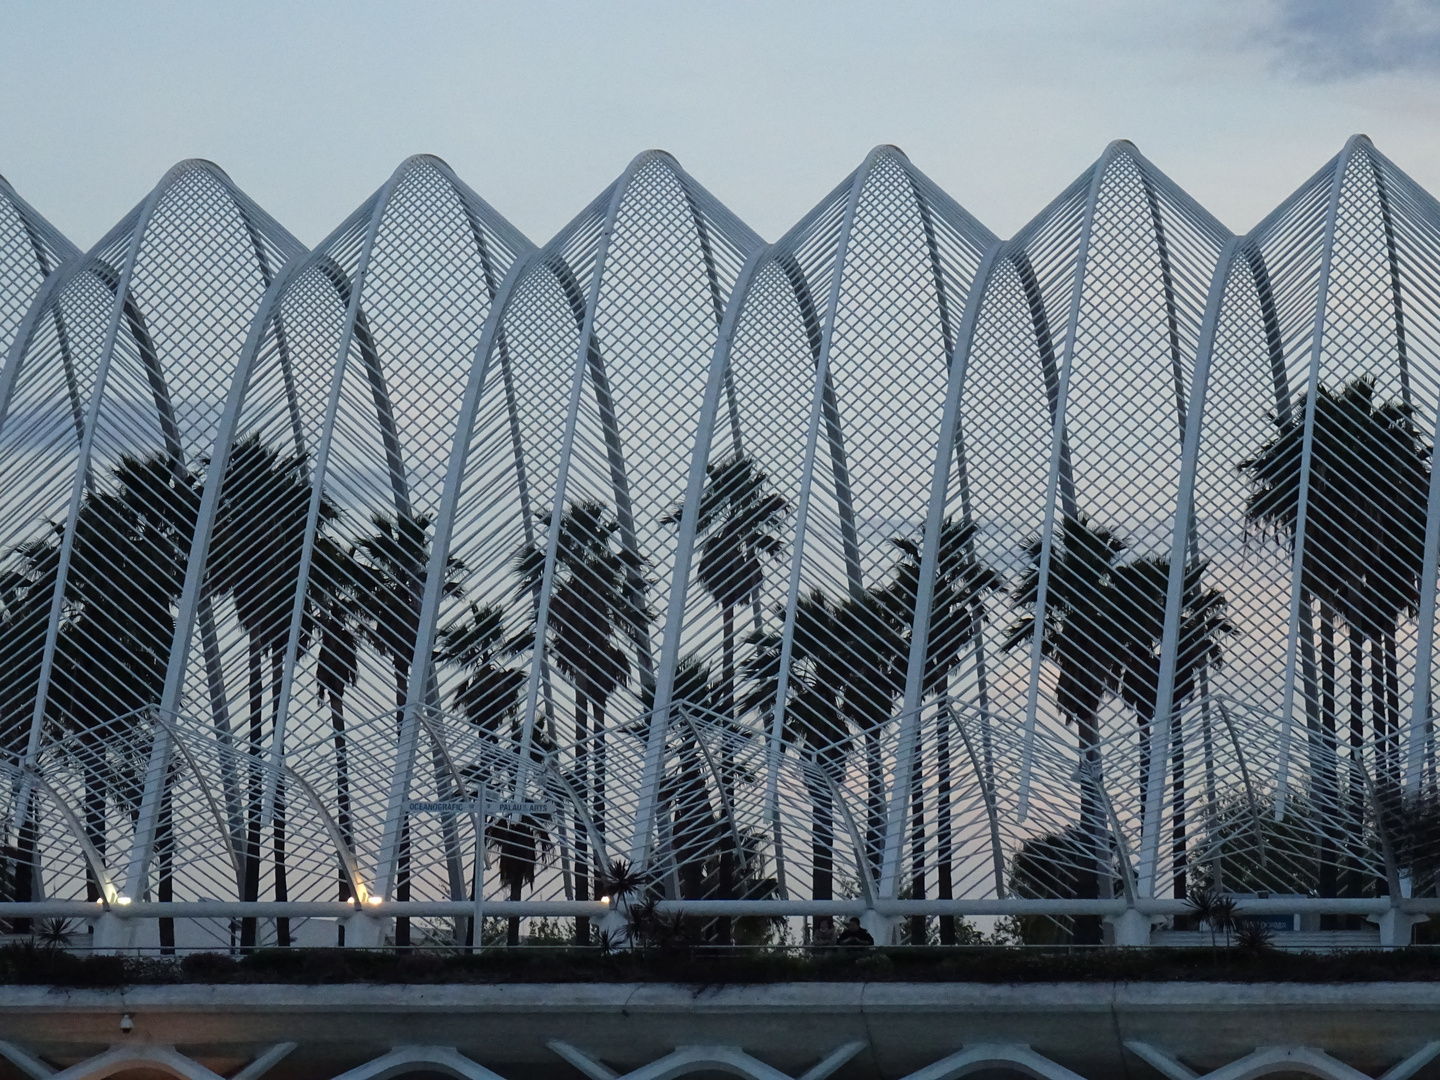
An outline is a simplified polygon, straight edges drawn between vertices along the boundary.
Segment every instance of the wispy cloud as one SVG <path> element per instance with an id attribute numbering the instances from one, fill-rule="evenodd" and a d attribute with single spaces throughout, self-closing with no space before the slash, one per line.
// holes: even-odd
<path id="1" fill-rule="evenodd" d="M 1261 35 L 1277 51 L 1280 65 L 1299 77 L 1323 81 L 1351 78 L 1380 73 L 1403 72 L 1440 75 L 1440 0 L 1275 0 Z"/>

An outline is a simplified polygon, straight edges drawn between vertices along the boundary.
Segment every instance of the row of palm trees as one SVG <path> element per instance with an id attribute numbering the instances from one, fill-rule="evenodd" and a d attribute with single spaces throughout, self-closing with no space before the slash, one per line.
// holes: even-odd
<path id="1" fill-rule="evenodd" d="M 1301 586 L 1320 626 L 1308 644 L 1319 660 L 1306 704 L 1320 737 L 1338 745 L 1336 631 L 1350 635 L 1350 755 L 1357 760 L 1363 740 L 1364 648 L 1369 645 L 1371 714 L 1381 778 L 1398 785 L 1398 624 L 1418 606 L 1429 455 L 1404 404 L 1375 401 L 1372 382 L 1361 378 L 1338 392 L 1317 390 Z M 79 514 L 46 720 L 52 734 L 94 743 L 120 718 L 158 700 L 198 504 L 199 480 L 164 456 L 120 462 L 109 492 L 89 491 Z M 740 858 L 720 820 L 735 803 L 733 743 L 746 710 L 766 715 L 776 706 L 782 638 L 760 606 L 767 566 L 782 554 L 781 526 L 790 509 L 753 460 L 739 452 L 709 464 L 699 508 L 697 579 L 722 616 L 719 677 L 690 657 L 673 696 L 728 725 L 716 777 L 719 808 L 699 796 L 700 752 L 693 729 L 675 724 L 675 765 L 665 780 L 674 852 L 719 849 L 715 890 L 733 896 Z M 864 762 L 866 872 L 877 873 L 885 813 L 881 739 L 904 689 L 924 538 L 896 537 L 894 562 L 882 581 L 836 598 L 812 589 L 794 611 L 786 722 L 792 747 L 834 780 L 855 751 Z M 1051 560 L 1040 647 L 1057 671 L 1057 700 L 1088 765 L 1098 758 L 1100 712 L 1109 700 L 1134 713 L 1141 743 L 1140 792 L 1144 801 L 1170 567 L 1164 558 L 1135 557 L 1122 537 L 1078 514 L 1063 518 Z M 333 724 L 338 822 L 348 843 L 354 836 L 345 725 L 347 696 L 358 681 L 362 648 L 382 657 L 393 677 L 397 718 L 407 699 L 432 522 L 426 515 L 375 516 L 372 533 L 346 541 L 335 533 L 340 511 L 322 496 L 310 583 L 301 606 L 300 649 L 315 651 L 318 691 Z M 573 779 L 601 836 L 607 823 L 607 705 L 629 681 L 652 618 L 639 589 L 646 560 L 622 541 L 616 517 L 602 502 L 573 503 L 562 517 L 544 653 L 574 690 Z M 312 489 L 304 463 L 251 439 L 236 445 L 227 472 L 207 571 L 206 604 L 229 598 L 247 641 L 248 707 L 243 745 L 257 757 L 264 741 L 267 688 L 274 727 Z M 936 774 L 942 803 L 951 786 L 947 688 L 978 644 L 990 597 L 1006 592 L 1015 608 L 1034 612 L 1039 587 L 1040 545 L 1027 548 L 1027 568 L 1010 588 L 977 553 L 974 524 L 946 520 L 942 528 L 923 694 L 940 711 Z M 511 661 L 531 647 L 545 555 L 533 542 L 517 551 L 512 566 L 532 628 L 515 636 L 503 605 L 461 604 L 462 616 L 438 634 L 436 661 L 462 672 L 451 704 L 496 741 L 516 715 L 524 676 Z M 63 532 L 21 546 L 0 584 L 0 734 L 12 755 L 24 751 Z M 1298 535 L 1305 402 L 1277 420 L 1277 435 L 1238 467 L 1252 486 L 1245 517 L 1255 529 L 1288 547 Z M 1203 693 L 1232 628 L 1223 595 L 1204 585 L 1206 563 L 1193 557 L 1185 567 L 1174 704 Z M 257 761 L 242 792 L 226 791 L 232 821 L 243 816 L 242 896 L 259 895 L 262 781 Z M 812 784 L 813 896 L 834 895 L 834 805 L 828 784 Z M 1095 895 L 1110 866 L 1097 769 L 1085 769 L 1081 786 L 1080 833 L 1095 840 L 1095 870 L 1079 877 L 1081 895 Z M 508 822 L 501 870 L 514 895 L 529 882 L 549 838 L 538 825 Z M 94 767 L 87 772 L 85 820 L 102 853 L 107 799 L 136 800 Z M 1172 736 L 1176 891 L 1185 894 L 1184 740 Z M 573 849 L 575 896 L 583 900 L 606 873 L 577 819 Z M 911 896 L 926 889 L 924 796 L 914 796 Z M 950 892 L 950 815 L 940 812 L 935 831 L 939 894 Z M 275 896 L 286 898 L 283 786 L 272 835 Z M 1035 634 L 1032 613 L 1007 628 L 1002 647 L 1018 649 Z M 463 565 L 451 560 L 442 589 L 463 602 Z M 168 889 L 172 842 L 159 835 L 160 890 Z M 402 843 L 396 897 L 409 896 L 409 842 Z M 552 719 L 538 734 L 552 746 L 560 741 Z M 1338 788 L 1333 765 L 1315 783 Z M 254 920 L 247 920 L 241 943 L 254 944 Z M 1364 818 L 1353 774 L 1350 804 Z M 682 868 L 681 891 L 700 887 Z M 753 609 L 753 629 L 741 630 L 745 608 Z"/>
<path id="2" fill-rule="evenodd" d="M 1111 880 L 1111 855 L 1100 758 L 1100 715 L 1106 701 L 1118 701 L 1136 717 L 1140 745 L 1138 783 L 1140 804 L 1146 800 L 1152 745 L 1152 728 L 1158 700 L 1171 566 L 1168 557 L 1132 557 L 1128 543 L 1111 530 L 1080 517 L 1065 517 L 1049 566 L 1046 602 L 1040 634 L 1041 652 L 1057 668 L 1056 699 L 1064 718 L 1076 727 L 1081 763 L 1078 837 L 1089 847 L 1074 874 L 1077 898 L 1097 898 Z M 1206 688 L 1209 673 L 1223 663 L 1223 639 L 1234 633 L 1222 592 L 1204 585 L 1206 562 L 1197 559 L 1184 567 L 1172 696 L 1171 743 L 1157 752 L 1170 755 L 1175 797 L 1172 802 L 1172 868 L 1176 896 L 1186 895 L 1185 757 L 1179 706 Z M 1030 610 L 1010 627 L 1002 645 L 1006 650 L 1028 647 L 1033 639 L 1041 573 L 1042 546 L 1038 540 L 1027 547 L 1027 565 L 1011 595 L 1018 608 Z M 1098 915 L 1075 920 L 1075 941 L 1098 944 L 1101 930 Z"/>
<path id="3" fill-rule="evenodd" d="M 1270 846 L 1306 852 L 1320 896 L 1359 895 L 1369 887 L 1384 891 L 1389 885 L 1363 869 L 1366 832 L 1386 817 L 1397 842 L 1409 835 L 1400 820 L 1415 811 L 1401 795 L 1398 626 L 1418 613 L 1432 448 L 1420 437 L 1409 402 L 1378 400 L 1373 378 L 1360 376 L 1336 391 L 1325 387 L 1276 413 L 1273 437 L 1236 466 L 1250 489 L 1243 513 L 1251 532 L 1292 555 L 1301 535 L 1301 506 L 1305 516 L 1300 564 L 1302 681 L 1312 749 L 1311 794 L 1303 808 L 1316 824 L 1319 838 Z M 1011 882 L 1023 895 L 1095 896 L 1096 881 L 1113 875 L 1099 800 L 1097 715 L 1105 699 L 1121 700 L 1134 711 L 1141 729 L 1140 802 L 1148 776 L 1149 728 L 1157 698 L 1159 617 L 1170 567 L 1161 559 L 1127 559 L 1123 540 L 1080 519 L 1064 521 L 1058 559 L 1052 560 L 1042 650 L 1058 669 L 1057 703 L 1077 728 L 1083 761 L 1080 825 L 1029 842 L 1016 857 Z M 1209 672 L 1221 664 L 1223 639 L 1233 633 L 1222 594 L 1202 585 L 1205 563 L 1193 559 L 1185 570 L 1174 703 L 1206 691 Z M 1177 728 L 1172 743 L 1175 895 L 1186 895 L 1184 743 Z M 1348 638 L 1348 753 L 1340 756 L 1341 692 L 1336 642 Z M 1231 848 L 1222 794 L 1207 823 L 1206 847 L 1222 854 Z M 1014 599 L 1033 608 L 1039 583 L 1039 542 Z M 1242 857 L 1237 873 L 1253 887 L 1278 887 Z M 1072 934 L 1076 941 L 1098 940 L 1098 920 L 1076 919 Z M 1030 640 L 1033 625 L 1021 620 L 1006 641 L 1012 649 Z M 1367 645 L 1370 737 L 1365 732 Z M 1366 745 L 1372 748 L 1373 779 L 1364 765 Z M 1349 771 L 1344 791 L 1337 770 L 1343 760 Z M 1313 406 L 1314 422 L 1307 441 L 1306 415 Z M 1214 885 L 1217 869 L 1206 867 L 1202 875 Z"/>
<path id="4" fill-rule="evenodd" d="M 1362 840 L 1367 804 L 1364 764 L 1367 645 L 1374 777 L 1380 804 L 1397 810 L 1402 799 L 1398 625 L 1418 612 L 1423 572 L 1431 450 L 1417 429 L 1408 394 L 1399 401 L 1378 400 L 1373 378 L 1360 376 L 1337 391 L 1318 386 L 1312 403 L 1305 400 L 1275 416 L 1276 433 L 1254 456 L 1238 463 L 1252 490 L 1244 512 L 1252 527 L 1290 553 L 1303 538 L 1300 567 L 1304 700 L 1312 743 L 1319 748 L 1312 766 L 1315 801 L 1326 808 L 1319 860 L 1321 895 L 1357 895 L 1367 882 L 1354 846 Z M 1338 770 L 1341 710 L 1348 714 L 1348 781 L 1343 792 Z M 1348 699 L 1342 707 L 1338 645 L 1342 634 L 1348 646 Z M 1307 485 L 1304 474 L 1307 405 L 1314 411 Z M 1347 864 L 1342 887 L 1337 881 L 1338 867 Z M 1302 487 L 1305 518 L 1301 531 Z"/>
<path id="5" fill-rule="evenodd" d="M 46 734 L 72 760 L 83 779 L 83 823 L 92 845 L 105 855 L 107 806 L 112 800 L 133 817 L 138 810 L 145 747 L 124 745 L 131 716 L 159 699 L 174 625 L 172 609 L 181 589 L 199 493 L 189 475 L 159 456 L 148 460 L 123 459 L 115 470 L 113 491 L 89 490 L 76 520 L 69 571 L 43 720 Z M 10 760 L 19 760 L 28 746 L 52 605 L 62 564 L 63 526 L 55 526 L 45 535 L 19 546 L 0 582 L 0 740 Z M 14 887 L 18 896 L 35 899 L 42 884 L 37 864 L 38 823 L 33 798 L 14 821 Z M 159 866 L 158 899 L 170 899 L 173 880 L 173 830 L 168 805 L 163 807 L 155 844 Z M 101 882 L 87 874 L 87 899 L 99 899 Z M 173 945 L 173 925 L 161 924 L 162 944 Z M 117 750 L 112 736 L 122 736 Z"/>
<path id="6" fill-rule="evenodd" d="M 122 458 L 108 491 L 93 487 L 82 498 L 44 715 L 47 740 L 79 747 L 87 837 L 103 858 L 107 843 L 107 805 L 113 800 L 133 820 L 139 809 L 140 779 L 148 751 L 138 718 L 159 700 L 199 504 L 200 479 L 161 454 L 142 460 Z M 239 741 L 250 762 L 242 792 L 230 769 L 224 795 L 240 866 L 242 900 L 259 898 L 264 784 L 260 759 L 266 740 L 266 694 L 272 730 L 281 704 L 283 669 L 311 499 L 307 469 L 300 459 L 248 439 L 234 447 L 222 489 L 205 582 L 204 609 L 229 598 L 246 641 L 247 717 Z M 300 650 L 315 648 L 318 691 L 334 726 L 337 823 L 347 843 L 354 843 L 345 723 L 347 691 L 358 682 L 360 647 L 373 649 L 392 670 L 397 714 L 404 707 L 429 551 L 430 518 L 374 516 L 372 532 L 348 542 L 333 535 L 339 512 L 329 498 L 321 498 L 312 570 L 301 613 Z M 55 525 L 47 536 L 21 546 L 0 582 L 0 738 L 12 759 L 26 751 L 65 527 Z M 273 886 L 277 900 L 287 899 L 284 785 L 276 793 L 273 833 Z M 167 799 L 156 838 L 159 900 L 170 899 L 174 836 Z M 35 890 L 33 829 L 21 827 L 16 854 L 21 893 Z M 476 647 L 459 626 L 450 630 L 443 660 L 466 668 Z M 462 687 L 466 714 L 476 714 L 478 685 L 473 678 Z M 408 844 L 402 855 L 396 893 L 409 896 Z M 242 919 L 241 946 L 256 944 L 256 921 Z M 454 593 L 460 567 L 447 566 L 446 592 Z M 340 899 L 349 899 L 350 882 L 343 871 L 338 874 Z M 277 940 L 286 945 L 290 927 L 277 919 Z M 173 945 L 172 928 L 162 924 L 162 945 Z M 115 746 L 130 746 L 117 772 Z M 86 884 L 91 900 L 99 896 L 98 881 Z M 228 746 L 235 737 L 228 726 L 219 735 Z M 396 933 L 403 944 L 409 928 L 402 922 Z M 483 625 L 484 610 L 471 609 Z"/>

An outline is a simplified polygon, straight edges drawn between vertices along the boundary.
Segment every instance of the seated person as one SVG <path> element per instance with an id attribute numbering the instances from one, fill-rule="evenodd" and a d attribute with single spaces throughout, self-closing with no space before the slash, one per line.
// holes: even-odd
<path id="1" fill-rule="evenodd" d="M 838 936 L 837 943 L 842 946 L 874 946 L 874 940 L 871 934 L 861 926 L 859 918 L 851 916 L 845 927 Z"/>
<path id="2" fill-rule="evenodd" d="M 829 947 L 836 945 L 836 934 L 833 917 L 828 915 L 820 915 L 815 917 L 813 925 L 812 944 L 818 947 Z"/>

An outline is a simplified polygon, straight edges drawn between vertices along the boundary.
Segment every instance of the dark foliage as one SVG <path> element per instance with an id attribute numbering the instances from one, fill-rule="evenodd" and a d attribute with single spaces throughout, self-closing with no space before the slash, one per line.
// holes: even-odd
<path id="1" fill-rule="evenodd" d="M 810 956 L 785 950 L 706 950 L 703 946 L 683 949 L 609 950 L 492 949 L 477 955 L 447 952 L 277 949 L 256 950 L 239 958 L 196 953 L 181 960 L 107 956 L 85 956 L 29 945 L 0 948 L 0 985 L 43 985 L 98 988 L 145 984 L 201 983 L 316 985 L 334 983 L 428 983 L 662 982 L 701 985 L 826 981 L 1021 983 L 1056 982 L 1169 982 L 1194 981 L 1346 983 L 1376 981 L 1434 981 L 1440 974 L 1440 951 L 1427 948 L 1322 954 L 1286 953 L 1271 949 L 1202 950 L 968 947 L 964 948 L 831 949 Z"/>

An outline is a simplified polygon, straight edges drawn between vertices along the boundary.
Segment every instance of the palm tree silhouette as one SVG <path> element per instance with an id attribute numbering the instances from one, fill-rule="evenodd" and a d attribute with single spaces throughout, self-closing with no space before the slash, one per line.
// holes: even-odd
<path id="1" fill-rule="evenodd" d="M 353 540 L 354 585 L 364 640 L 390 665 L 394 687 L 397 731 L 403 725 L 410 686 L 410 667 L 418 635 L 421 603 L 430 557 L 430 531 L 434 516 L 422 514 L 392 518 L 378 512 L 370 518 L 375 531 Z M 403 902 L 411 898 L 410 832 L 408 819 L 402 826 L 395 881 L 396 899 Z M 460 594 L 459 578 L 464 568 L 457 558 L 449 557 L 444 567 L 440 595 L 452 597 Z M 453 889 L 457 880 L 463 885 L 463 876 L 458 869 L 458 842 L 447 842 Z M 409 918 L 396 919 L 396 946 L 407 946 L 410 942 Z M 442 827 L 448 831 L 454 827 L 442 820 Z"/>
<path id="2" fill-rule="evenodd" d="M 696 577 L 723 613 L 722 664 L 718 710 L 729 721 L 735 718 L 736 690 L 736 609 L 757 599 L 764 580 L 764 561 L 776 559 L 784 546 L 775 531 L 789 510 L 784 498 L 768 490 L 768 477 L 749 456 L 738 452 L 706 465 L 706 481 L 697 512 L 697 533 L 702 537 Z M 720 855 L 720 899 L 732 899 L 735 853 L 728 842 Z M 727 739 L 722 742 L 720 783 L 726 788 L 724 798 L 732 805 L 734 800 L 733 756 Z M 676 524 L 682 515 L 678 507 L 661 521 Z"/>
<path id="3" fill-rule="evenodd" d="M 263 786 L 259 760 L 263 752 L 265 665 L 269 661 L 273 727 L 278 718 L 283 668 L 312 492 L 307 466 L 299 454 L 286 455 L 251 435 L 234 446 L 223 481 L 208 565 L 208 586 L 213 595 L 229 594 L 248 641 L 248 735 L 245 748 L 252 762 L 248 771 L 242 900 L 258 900 Z M 277 786 L 274 833 L 276 899 L 287 897 L 284 851 L 283 789 Z M 241 920 L 241 947 L 250 948 L 256 944 L 256 919 L 248 917 Z M 319 517 L 322 525 L 332 522 L 339 514 L 328 498 L 322 498 Z M 288 919 L 277 919 L 277 942 L 288 945 Z"/>
<path id="4" fill-rule="evenodd" d="M 172 609 L 182 589 L 185 563 L 199 503 L 197 480 L 162 453 L 143 459 L 124 456 L 111 471 L 112 483 L 87 489 L 74 525 L 72 553 L 43 723 L 50 738 L 59 741 L 82 774 L 84 826 L 89 840 L 103 856 L 106 846 L 108 809 L 113 797 L 125 811 L 136 811 L 149 736 L 138 721 L 160 698 L 174 625 Z M 11 758 L 20 759 L 27 746 L 66 526 L 52 523 L 46 535 L 17 546 L 0 578 L 0 736 Z M 14 844 L 4 845 L 15 866 L 7 874 L 11 892 L 30 899 L 39 883 L 33 805 L 23 809 Z M 173 899 L 173 826 L 169 799 L 162 798 L 155 845 L 160 899 Z M 173 920 L 160 922 L 161 948 L 174 949 Z M 87 877 L 87 896 L 99 898 L 99 882 Z"/>
<path id="5" fill-rule="evenodd" d="M 558 539 L 556 573 L 549 600 L 550 639 L 541 645 L 555 660 L 556 667 L 575 687 L 575 771 L 578 782 L 591 793 L 593 823 L 602 837 L 605 829 L 605 748 L 606 706 L 611 693 L 629 681 L 630 662 L 623 644 L 644 637 L 650 616 L 633 601 L 627 578 L 641 569 L 634 556 L 611 545 L 619 526 L 611 511 L 599 501 L 585 500 L 573 504 L 562 515 Z M 535 596 L 545 569 L 545 550 L 537 543 L 527 543 L 518 550 L 513 562 L 521 582 L 521 597 Z M 576 899 L 589 899 L 589 880 L 584 864 L 587 853 L 584 822 L 576 821 Z M 579 918 L 576 924 L 577 941 L 588 944 L 589 919 Z M 597 883 L 608 869 L 597 864 L 594 869 Z M 593 763 L 590 747 L 593 720 Z"/>
<path id="6" fill-rule="evenodd" d="M 947 694 L 949 677 L 961 667 L 963 654 L 984 624 L 984 598 L 1002 585 L 1001 575 L 974 555 L 975 525 L 947 519 L 941 525 L 921 695 L 942 700 L 937 735 L 936 837 L 937 897 L 950 900 L 953 890 L 953 835 L 949 803 L 952 780 Z M 904 657 L 894 657 L 896 671 L 907 665 L 922 567 L 923 534 L 920 538 L 894 537 L 890 542 L 900 554 L 888 584 L 881 589 L 882 606 L 904 641 Z M 911 899 L 924 899 L 926 871 L 925 851 L 924 784 L 919 758 L 921 747 L 917 740 L 911 796 Z M 940 925 L 942 944 L 954 944 L 954 918 L 944 915 Z M 914 917 L 911 926 L 911 941 L 924 941 L 924 917 Z"/>
<path id="7" fill-rule="evenodd" d="M 775 532 L 789 509 L 785 499 L 768 489 L 768 477 L 749 456 L 738 452 L 707 465 L 706 482 L 697 513 L 697 531 L 702 538 L 696 578 L 722 610 L 724 624 L 720 711 L 733 719 L 736 694 L 736 609 L 757 597 L 764 581 L 764 562 L 778 557 L 784 544 Z M 669 524 L 680 521 L 679 507 L 661 520 Z"/>
<path id="8" fill-rule="evenodd" d="M 1099 709 L 1113 684 L 1121 644 L 1112 610 L 1111 577 L 1128 545 L 1104 526 L 1091 526 L 1084 516 L 1065 517 L 1051 556 L 1047 601 L 1041 633 L 1042 655 L 1059 669 L 1055 696 L 1066 721 L 1075 724 L 1081 765 L 1080 829 L 1091 845 L 1091 856 L 1076 874 L 1076 896 L 1087 899 L 1098 898 L 1101 876 L 1109 873 L 1108 830 L 1100 792 L 1096 789 L 1099 758 Z M 1012 590 L 1012 602 L 1032 612 L 1011 626 L 1003 646 L 1007 650 L 1023 646 L 1032 639 L 1038 595 L 1042 546 L 1037 539 L 1026 548 L 1028 566 Z M 1099 944 L 1102 935 L 1099 916 L 1076 916 L 1075 941 L 1082 944 Z"/>
<path id="9" fill-rule="evenodd" d="M 138 809 L 148 739 L 136 722 L 161 696 L 170 643 L 174 633 L 173 606 L 182 590 L 185 562 L 198 508 L 198 485 L 193 475 L 174 466 L 169 456 L 160 453 L 142 460 L 124 456 L 114 470 L 114 492 L 88 490 L 76 519 L 73 550 L 47 708 L 47 723 L 74 736 L 85 781 L 85 827 L 98 852 L 105 852 L 107 803 L 112 796 L 131 815 Z M 162 795 L 153 850 L 159 864 L 158 899 L 173 899 L 173 811 L 169 798 Z M 174 950 L 174 921 L 166 919 L 159 925 L 162 949 Z M 86 886 L 98 898 L 98 882 Z"/>
<path id="10" fill-rule="evenodd" d="M 504 625 L 505 613 L 498 605 L 479 605 L 473 602 L 468 605 L 468 616 L 441 629 L 437 637 L 436 661 L 459 669 L 465 674 L 454 694 L 455 707 L 495 744 L 508 739 L 512 745 L 519 745 L 514 725 L 520 706 L 520 693 L 526 681 L 525 673 L 504 663 L 506 656 L 514 651 L 515 643 L 507 638 Z M 533 884 L 538 861 L 551 846 L 548 834 L 539 820 L 527 815 L 514 820 L 502 816 L 490 827 L 489 838 L 499 852 L 498 868 L 501 881 L 508 887 L 511 900 L 520 901 L 524 887 Z M 507 941 L 512 947 L 519 944 L 520 917 L 509 917 Z M 484 887 L 478 867 L 475 888 Z M 507 720 L 512 724 L 509 733 L 502 730 Z"/>
<path id="11" fill-rule="evenodd" d="M 1130 545 L 1106 527 L 1092 526 L 1083 516 L 1065 519 L 1051 564 L 1046 619 L 1042 632 L 1042 654 L 1058 666 L 1057 701 L 1068 722 L 1075 722 L 1082 761 L 1081 827 L 1093 844 L 1095 872 L 1084 868 L 1075 879 L 1080 890 L 1098 889 L 1098 873 L 1108 873 L 1107 830 L 1098 782 L 1099 709 L 1107 697 L 1119 698 L 1136 715 L 1140 744 L 1138 786 L 1141 805 L 1146 802 L 1151 754 L 1169 752 L 1173 769 L 1172 862 L 1176 897 L 1186 893 L 1185 755 L 1178 707 L 1205 685 L 1205 675 L 1223 663 L 1222 638 L 1233 633 L 1222 592 L 1202 585 L 1207 563 L 1198 559 L 1185 568 L 1172 699 L 1170 747 L 1152 747 L 1152 732 L 1156 711 L 1170 572 L 1168 557 L 1124 558 Z M 1026 551 L 1030 564 L 1015 588 L 1015 601 L 1033 609 L 1038 589 L 1040 545 L 1034 541 Z M 1031 639 L 1033 614 L 1012 625 L 1005 647 L 1014 648 Z M 1086 915 L 1075 922 L 1076 941 L 1098 940 L 1098 919 Z"/>
<path id="12" fill-rule="evenodd" d="M 524 672 L 506 665 L 505 661 L 516 645 L 505 633 L 505 611 L 498 605 L 480 605 L 471 601 L 466 618 L 441 628 L 437 636 L 437 661 L 463 671 L 463 679 L 454 692 L 454 704 L 468 720 L 496 743 L 507 737 L 514 741 L 514 733 L 503 733 L 502 728 L 506 721 L 514 721 L 520 706 L 519 694 L 526 681 Z"/>
<path id="13" fill-rule="evenodd" d="M 538 864 L 550 849 L 549 835 L 539 820 L 529 815 L 522 815 L 514 820 L 502 815 L 489 825 L 489 840 L 498 854 L 498 872 L 501 882 L 509 889 L 509 900 L 519 901 L 526 886 L 533 885 Z M 520 917 L 511 915 L 508 920 L 507 944 L 512 947 L 519 946 L 520 930 Z"/>
<path id="14" fill-rule="evenodd" d="M 1351 835 L 1358 835 L 1366 809 L 1360 763 L 1364 750 L 1365 645 L 1370 643 L 1372 731 L 1377 770 L 1388 794 L 1399 787 L 1399 709 L 1397 625 L 1416 610 L 1422 570 L 1430 451 L 1414 426 L 1410 405 L 1375 401 L 1373 378 L 1364 375 L 1337 391 L 1316 387 L 1306 530 L 1300 586 L 1308 623 L 1316 600 L 1320 610 L 1320 734 L 1326 749 L 1320 756 L 1319 802 L 1340 808 L 1340 793 L 1334 765 L 1338 750 L 1335 633 L 1336 621 L 1344 621 L 1349 635 L 1349 739 L 1352 767 L 1347 801 Z M 1277 433 L 1252 457 L 1237 463 L 1252 488 L 1245 511 L 1247 524 L 1289 551 L 1295 543 L 1300 502 L 1307 402 L 1276 420 Z M 1328 825 L 1322 834 L 1321 893 L 1334 895 L 1336 853 L 1344 838 Z M 1351 892 L 1361 888 L 1360 873 L 1353 867 L 1348 875 Z"/>

